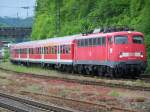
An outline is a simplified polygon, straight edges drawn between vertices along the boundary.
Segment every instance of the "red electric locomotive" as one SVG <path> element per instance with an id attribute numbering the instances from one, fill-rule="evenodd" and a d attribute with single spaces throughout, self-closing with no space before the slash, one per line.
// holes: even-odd
<path id="1" fill-rule="evenodd" d="M 144 37 L 142 33 L 134 31 L 117 31 L 109 32 L 111 31 L 107 32 L 102 32 L 84 35 L 78 35 L 56 38 L 27 42 L 12 45 L 11 48 L 11 61 L 14 63 L 20 63 L 29 65 L 31 63 L 38 63 L 44 66 L 51 66 L 61 70 L 70 72 L 72 71 L 80 73 L 90 74 L 95 73 L 102 76 L 111 76 L 120 77 L 129 75 L 133 77 L 138 76 L 145 71 L 147 62 L 146 56 L 146 52 L 144 44 Z"/>

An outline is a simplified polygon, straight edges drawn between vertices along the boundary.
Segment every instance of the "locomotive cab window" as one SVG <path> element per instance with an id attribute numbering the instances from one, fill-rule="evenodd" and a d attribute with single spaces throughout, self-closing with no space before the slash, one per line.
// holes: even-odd
<path id="1" fill-rule="evenodd" d="M 109 37 L 111 38 L 108 38 L 108 41 L 110 45 L 113 44 L 113 37 Z"/>
<path id="2" fill-rule="evenodd" d="M 128 37 L 126 36 L 115 36 L 115 43 L 118 44 L 127 44 L 128 42 Z"/>
<path id="3" fill-rule="evenodd" d="M 143 44 L 144 42 L 143 37 L 141 36 L 133 36 L 132 39 L 133 43 L 139 44 Z"/>

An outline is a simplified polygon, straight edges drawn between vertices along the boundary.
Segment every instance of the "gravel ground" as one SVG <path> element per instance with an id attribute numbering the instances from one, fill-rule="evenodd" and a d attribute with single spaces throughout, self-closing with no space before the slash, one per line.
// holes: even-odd
<path id="1" fill-rule="evenodd" d="M 0 107 L 0 112 L 14 112 L 9 110 L 8 110 Z"/>
<path id="2" fill-rule="evenodd" d="M 46 79 L 31 77 L 15 75 L 16 74 L 6 73 L 0 70 L 0 90 L 6 91 L 10 93 L 19 94 L 23 94 L 23 92 L 36 93 L 42 94 L 40 95 L 40 96 L 36 94 L 25 94 L 37 100 L 52 103 L 59 105 L 68 106 L 76 109 L 77 108 L 80 110 L 89 112 L 102 111 L 107 111 L 102 109 L 98 110 L 97 109 L 89 106 L 90 105 L 86 106 L 84 105 L 82 106 L 76 103 L 71 103 L 66 101 L 66 102 L 50 98 L 49 96 L 57 96 L 63 98 L 69 98 L 71 99 L 84 101 L 99 104 L 104 104 L 125 108 L 137 110 L 141 112 L 150 112 L 150 92 L 142 91 L 134 91 L 126 89 L 122 89 L 106 87 L 100 86 L 86 85 L 75 83 L 71 83 L 59 80 Z M 44 96 L 42 96 L 43 93 Z"/>

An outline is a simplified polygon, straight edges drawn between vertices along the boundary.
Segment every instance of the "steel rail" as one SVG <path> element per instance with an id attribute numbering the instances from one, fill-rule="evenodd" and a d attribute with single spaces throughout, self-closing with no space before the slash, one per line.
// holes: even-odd
<path id="1" fill-rule="evenodd" d="M 114 110 L 118 111 L 133 112 L 138 112 L 135 110 L 130 110 L 132 109 L 118 107 L 106 104 L 100 104 L 94 103 L 87 101 L 82 101 L 69 98 L 66 98 L 57 96 L 42 94 L 38 93 L 34 93 L 23 91 L 21 92 L 24 92 L 26 95 L 29 94 L 39 95 L 42 96 L 40 95 L 44 96 L 56 99 L 66 101 L 70 101 L 82 104 L 85 104 L 90 105 L 94 107 L 95 106 L 102 108 L 104 108 L 108 111 L 113 111 Z"/>
<path id="2" fill-rule="evenodd" d="M 0 92 L 0 107 L 5 108 L 9 110 L 15 111 L 18 112 L 33 112 L 31 111 L 36 112 L 78 112 L 74 110 L 69 108 L 60 107 L 55 105 L 51 105 L 45 104 L 35 101 L 19 97 L 15 96 L 13 96 L 9 94 L 2 92 Z"/>

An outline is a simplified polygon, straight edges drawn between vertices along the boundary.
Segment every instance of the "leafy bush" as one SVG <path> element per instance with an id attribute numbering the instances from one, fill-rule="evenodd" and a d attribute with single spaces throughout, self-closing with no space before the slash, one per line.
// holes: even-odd
<path id="1" fill-rule="evenodd" d="M 147 58 L 148 66 L 146 72 L 146 73 L 150 73 L 150 34 L 148 34 L 144 37 L 146 37 L 145 40 L 146 38 L 145 42 L 146 40 L 145 44 L 146 42 L 147 52 Z"/>
<path id="2" fill-rule="evenodd" d="M 9 61 L 10 53 L 9 54 L 9 49 L 4 49 L 4 53 L 3 60 L 4 62 Z"/>

